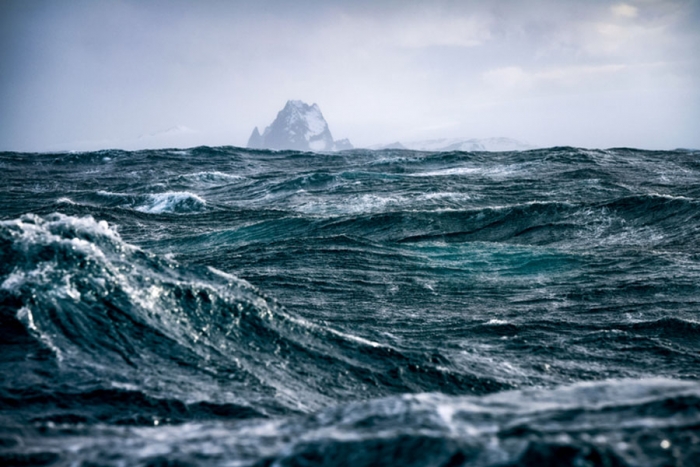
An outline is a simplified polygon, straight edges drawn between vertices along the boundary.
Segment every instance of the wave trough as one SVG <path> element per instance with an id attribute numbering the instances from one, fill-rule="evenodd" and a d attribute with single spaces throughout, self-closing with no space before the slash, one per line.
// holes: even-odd
<path id="1" fill-rule="evenodd" d="M 0 153 L 0 372 L 0 462 L 7 465 L 425 465 L 446 466 L 585 465 L 689 465 L 700 456 L 699 309 L 700 154 L 690 151 L 591 150 L 556 148 L 513 153 L 433 153 L 387 150 L 316 154 L 202 147 L 189 150 L 52 154 Z M 38 163 L 46 175 L 34 176 Z"/>

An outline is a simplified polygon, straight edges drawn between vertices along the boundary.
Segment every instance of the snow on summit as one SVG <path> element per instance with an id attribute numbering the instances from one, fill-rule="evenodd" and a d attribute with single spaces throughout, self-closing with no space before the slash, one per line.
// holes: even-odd
<path id="1" fill-rule="evenodd" d="M 320 109 L 316 103 L 309 105 L 299 100 L 289 100 L 270 126 L 268 126 L 261 135 L 257 127 L 253 131 L 248 142 L 248 147 L 262 149 L 313 151 L 330 151 L 353 148 L 347 140 L 335 142 Z"/>

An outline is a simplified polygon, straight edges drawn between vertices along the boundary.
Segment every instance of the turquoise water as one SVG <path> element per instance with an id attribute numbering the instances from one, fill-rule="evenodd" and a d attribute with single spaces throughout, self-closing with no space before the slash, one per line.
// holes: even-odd
<path id="1" fill-rule="evenodd" d="M 691 465 L 699 455 L 700 371 L 700 154 L 690 151 L 592 150 L 556 148 L 510 153 L 433 153 L 387 150 L 318 154 L 203 147 L 184 150 L 39 154 L 0 153 L 0 367 L 0 459 L 7 465 L 624 465 Z"/>

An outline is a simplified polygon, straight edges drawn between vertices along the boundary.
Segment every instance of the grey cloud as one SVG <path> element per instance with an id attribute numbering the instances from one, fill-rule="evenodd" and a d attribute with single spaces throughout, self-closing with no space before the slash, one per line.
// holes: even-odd
<path id="1" fill-rule="evenodd" d="M 403 1 L 195 2 L 185 1 L 55 2 L 6 0 L 0 4 L 0 99 L 0 150 L 92 149 L 107 144 L 128 146 L 144 134 L 158 133 L 178 125 L 191 128 L 186 144 L 243 145 L 253 127 L 267 125 L 288 98 L 319 103 L 337 138 L 348 137 L 357 145 L 438 137 L 470 137 L 509 136 L 545 145 L 669 147 L 700 146 L 700 137 L 691 125 L 700 118 L 699 58 L 699 3 L 688 1 L 473 1 L 409 2 Z"/>

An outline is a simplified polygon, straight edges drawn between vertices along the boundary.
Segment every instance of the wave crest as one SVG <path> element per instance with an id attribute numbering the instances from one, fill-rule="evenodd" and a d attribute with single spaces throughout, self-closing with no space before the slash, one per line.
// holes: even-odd
<path id="1" fill-rule="evenodd" d="M 206 201 L 198 195 L 188 192 L 167 192 L 163 193 L 153 194 L 148 195 L 147 201 L 134 209 L 142 212 L 158 214 L 165 213 L 187 213 L 191 212 L 202 211 L 206 205 Z"/>

